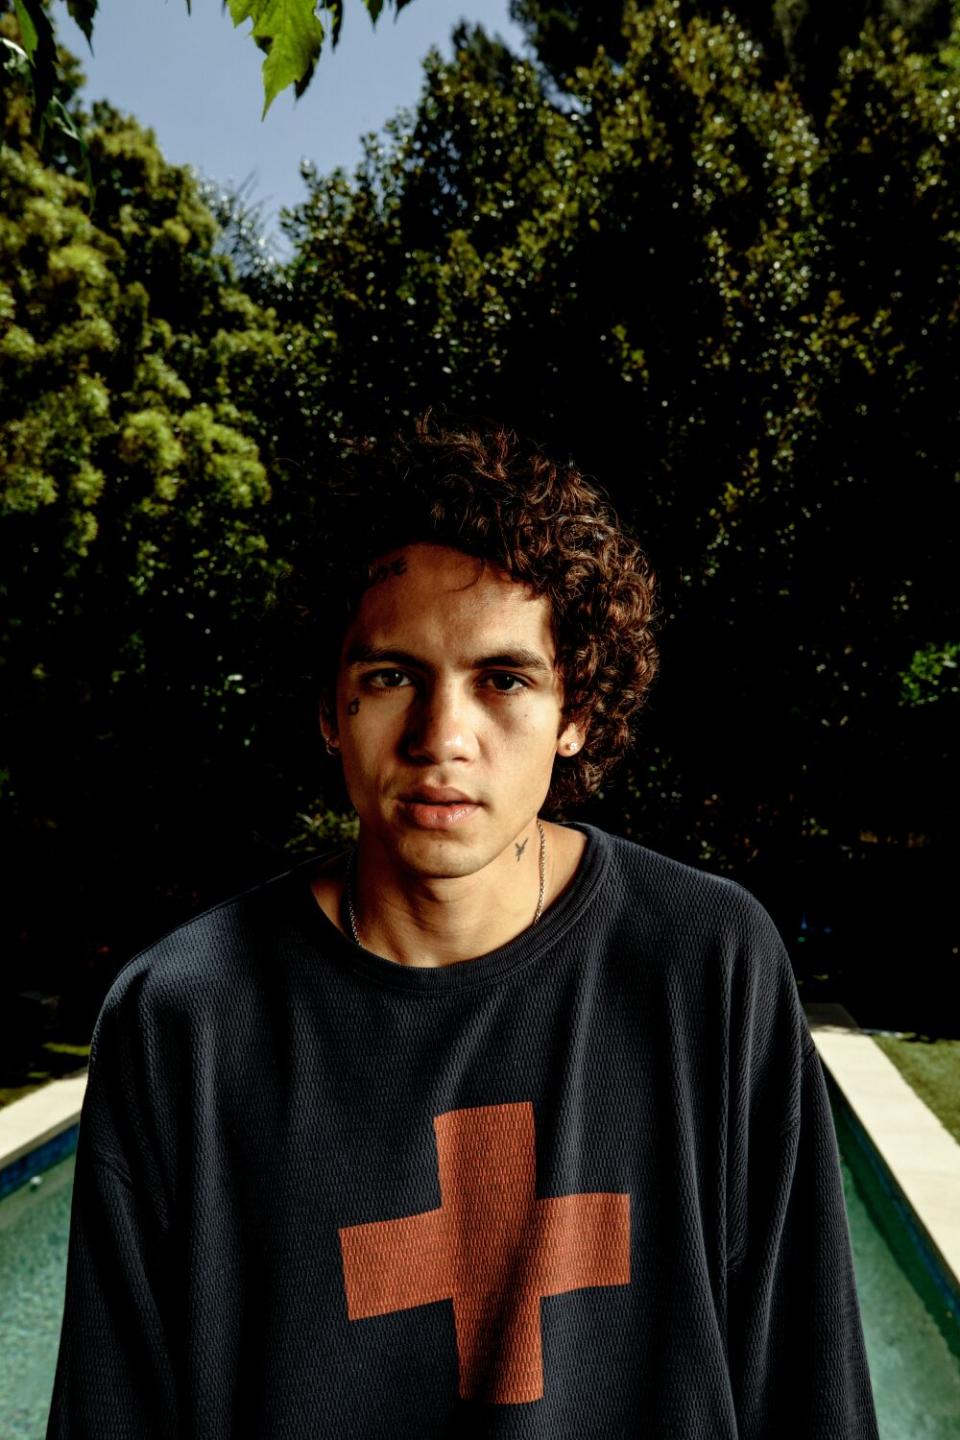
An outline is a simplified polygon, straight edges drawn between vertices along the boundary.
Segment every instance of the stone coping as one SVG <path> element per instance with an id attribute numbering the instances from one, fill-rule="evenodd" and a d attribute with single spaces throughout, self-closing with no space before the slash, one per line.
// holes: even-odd
<path id="1" fill-rule="evenodd" d="M 891 1060 L 840 1004 L 812 1003 L 805 1007 L 812 1036 L 822 1061 L 927 1234 L 956 1285 L 960 1288 L 960 1146 L 935 1114 L 920 1099 Z"/>
<path id="2" fill-rule="evenodd" d="M 78 1123 L 88 1075 L 85 1069 L 77 1073 L 48 1083 L 33 1093 L 0 1108 L 0 1172 L 18 1160 Z"/>
<path id="3" fill-rule="evenodd" d="M 904 1079 L 896 1067 L 840 1004 L 812 1003 L 805 1006 L 812 1037 L 822 1061 L 922 1225 L 956 1284 L 960 1287 L 960 1146 Z M 53 1081 L 31 1094 L 0 1109 L 0 1173 L 78 1123 L 88 1074 L 85 1069 L 66 1078 Z"/>

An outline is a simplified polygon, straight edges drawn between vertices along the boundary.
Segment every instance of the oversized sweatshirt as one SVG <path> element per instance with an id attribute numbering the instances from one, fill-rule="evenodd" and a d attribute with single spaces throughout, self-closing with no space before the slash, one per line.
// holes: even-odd
<path id="1" fill-rule="evenodd" d="M 311 861 L 191 920 L 130 961 L 112 984 L 97 1021 L 77 1151 L 65 1310 L 47 1440 L 462 1440 L 614 1440 L 874 1440 L 877 1435 L 828 1096 L 784 945 L 765 908 L 742 886 L 583 824 L 588 841 L 575 879 L 539 922 L 496 950 L 444 968 L 403 967 L 356 946 L 322 913 L 310 889 Z"/>

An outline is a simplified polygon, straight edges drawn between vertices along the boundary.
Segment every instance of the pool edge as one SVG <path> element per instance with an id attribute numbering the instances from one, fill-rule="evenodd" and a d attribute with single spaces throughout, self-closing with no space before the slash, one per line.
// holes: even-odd
<path id="1" fill-rule="evenodd" d="M 87 1070 L 50 1082 L 31 1094 L 0 1108 L 0 1199 L 18 1189 L 34 1176 L 74 1152 L 87 1080 Z"/>
<path id="2" fill-rule="evenodd" d="M 926 1106 L 892 1062 L 842 1005 L 819 1003 L 805 1006 L 811 1033 L 823 1065 L 853 1120 L 875 1151 L 937 1259 L 955 1296 L 960 1296 L 960 1146 L 935 1114 Z"/>
<path id="3" fill-rule="evenodd" d="M 960 1293 L 960 1146 L 914 1091 L 886 1055 L 857 1024 L 851 1014 L 840 1004 L 812 1003 L 803 1007 L 822 1063 L 854 1119 L 879 1156 L 928 1239 L 956 1293 Z M 83 1072 L 51 1082 L 32 1094 L 0 1109 L 0 1196 L 10 1193 L 35 1174 L 69 1153 L 75 1146 L 88 1072 Z"/>

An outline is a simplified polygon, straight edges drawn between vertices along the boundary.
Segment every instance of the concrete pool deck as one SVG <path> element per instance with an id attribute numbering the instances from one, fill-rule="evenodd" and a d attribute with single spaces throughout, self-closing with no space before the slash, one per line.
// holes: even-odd
<path id="1" fill-rule="evenodd" d="M 960 1290 L 960 1146 L 935 1114 L 919 1098 L 890 1059 L 840 1004 L 810 1004 L 805 1008 L 812 1035 L 822 1061 L 923 1228 L 955 1287 Z"/>
<path id="2" fill-rule="evenodd" d="M 80 1113 L 88 1075 L 85 1069 L 75 1074 L 50 1082 L 29 1095 L 0 1108 L 0 1173 L 12 1164 L 79 1122 Z"/>
<path id="3" fill-rule="evenodd" d="M 821 1060 L 921 1224 L 955 1286 L 960 1290 L 960 1146 L 904 1079 L 894 1064 L 839 1004 L 810 1004 L 804 1008 Z M 0 1194 L 29 1180 L 30 1156 L 78 1123 L 86 1084 L 86 1070 L 50 1083 L 37 1092 L 0 1109 Z"/>

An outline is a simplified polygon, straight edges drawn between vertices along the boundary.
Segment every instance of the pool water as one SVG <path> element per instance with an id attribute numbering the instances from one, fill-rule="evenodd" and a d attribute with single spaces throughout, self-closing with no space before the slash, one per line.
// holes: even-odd
<path id="1" fill-rule="evenodd" d="M 881 1440 L 956 1440 L 960 1433 L 960 1365 L 940 1327 L 902 1269 L 868 1213 L 861 1193 L 857 1190 L 849 1166 L 842 1162 L 846 1203 L 864 1331 Z"/>
<path id="2" fill-rule="evenodd" d="M 40 1185 L 33 1189 L 29 1184 L 0 1200 L 0 1437 L 4 1440 L 43 1440 L 59 1341 L 62 1314 L 74 1160 L 72 1156 L 43 1172 Z"/>
<path id="3" fill-rule="evenodd" d="M 956 1293 L 947 1284 L 916 1221 L 831 1079 L 830 1089 L 857 1286 L 881 1440 L 956 1440 L 960 1435 L 960 1310 Z"/>
<path id="4" fill-rule="evenodd" d="M 841 1155 L 841 1170 L 866 1344 L 882 1440 L 956 1440 L 960 1433 L 960 1335 L 950 1300 L 918 1261 L 908 1236 L 898 1235 L 899 1220 L 866 1165 L 847 1116 L 835 1100 L 834 1112 Z M 41 1185 L 24 1187 L 0 1201 L 0 1437 L 4 1440 L 43 1440 L 58 1346 L 64 1290 L 69 1213 L 74 1160 L 71 1156 L 43 1173 Z"/>

